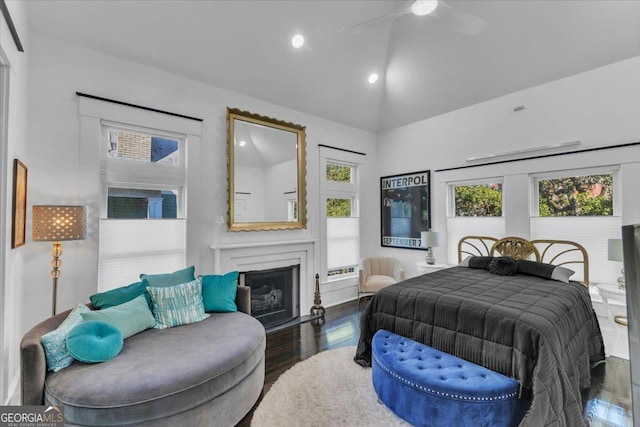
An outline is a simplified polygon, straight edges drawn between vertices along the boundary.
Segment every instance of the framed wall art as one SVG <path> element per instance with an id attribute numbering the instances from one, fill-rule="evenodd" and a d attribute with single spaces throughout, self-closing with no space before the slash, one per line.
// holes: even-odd
<path id="1" fill-rule="evenodd" d="M 14 159 L 13 190 L 12 212 L 13 216 L 12 221 L 12 232 L 11 249 L 16 248 L 25 244 L 26 221 L 27 201 L 27 167 L 17 159 Z"/>
<path id="2" fill-rule="evenodd" d="M 380 177 L 381 199 L 381 246 L 390 247 L 427 250 L 421 246 L 420 232 L 429 230 L 431 225 L 430 198 L 430 170 L 399 175 Z"/>

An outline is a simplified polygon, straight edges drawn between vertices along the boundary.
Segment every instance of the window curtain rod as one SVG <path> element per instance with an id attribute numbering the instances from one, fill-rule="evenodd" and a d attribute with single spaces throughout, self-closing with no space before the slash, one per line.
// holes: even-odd
<path id="1" fill-rule="evenodd" d="M 0 0 L 0 8 L 4 17 L 16 47 L 19 52 L 24 52 L 24 49 L 12 19 L 5 0 Z"/>
<path id="2" fill-rule="evenodd" d="M 526 157 L 515 159 L 511 159 L 484 163 L 473 165 L 467 165 L 448 168 L 440 169 L 436 169 L 435 172 L 443 172 L 471 168 L 507 163 L 543 158 L 567 155 L 581 153 L 604 150 L 634 146 L 640 145 L 640 142 L 631 142 L 633 143 L 628 143 L 608 146 L 585 149 L 559 153 L 553 153 Z"/>
<path id="3" fill-rule="evenodd" d="M 76 92 L 76 95 L 79 96 L 97 100 L 101 101 L 108 102 L 149 111 L 168 115 L 196 121 L 203 122 L 203 119 L 194 117 L 171 112 L 166 111 L 153 108 L 129 103 L 97 96 L 83 93 L 81 92 Z"/>
<path id="4" fill-rule="evenodd" d="M 318 147 L 322 147 L 326 148 L 333 149 L 340 151 L 351 153 L 359 155 L 366 156 L 366 153 L 359 152 L 347 149 L 335 147 L 327 145 L 322 144 L 318 144 Z"/>

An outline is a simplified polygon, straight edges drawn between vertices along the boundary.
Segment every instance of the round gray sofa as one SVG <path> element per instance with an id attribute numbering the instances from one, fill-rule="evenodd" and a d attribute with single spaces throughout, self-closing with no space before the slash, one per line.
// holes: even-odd
<path id="1" fill-rule="evenodd" d="M 244 312 L 226 313 L 211 313 L 211 317 L 200 322 L 162 330 L 150 329 L 126 339 L 121 353 L 111 361 L 95 364 L 87 364 L 75 361 L 68 367 L 56 373 L 46 371 L 46 363 L 39 337 L 57 328 L 68 315 L 68 310 L 44 321 L 33 328 L 24 336 L 21 345 L 22 405 L 55 405 L 64 409 L 65 426 L 113 426 L 136 425 L 171 426 L 179 425 L 200 426 L 232 426 L 238 423 L 253 406 L 259 397 L 264 383 L 265 330 L 260 322 Z M 239 286 L 237 301 L 239 310 L 249 311 L 249 288 Z"/>

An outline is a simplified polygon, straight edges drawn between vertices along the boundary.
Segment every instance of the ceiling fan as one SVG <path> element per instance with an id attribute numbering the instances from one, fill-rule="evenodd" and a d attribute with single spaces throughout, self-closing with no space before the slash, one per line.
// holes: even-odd
<path id="1" fill-rule="evenodd" d="M 417 16 L 430 16 L 439 20 L 456 31 L 468 35 L 474 35 L 478 34 L 484 30 L 487 24 L 483 19 L 479 17 L 451 6 L 442 0 L 410 0 L 386 14 L 354 25 L 345 27 L 339 30 L 341 32 L 358 32 L 367 31 L 408 14 L 413 14 Z"/>

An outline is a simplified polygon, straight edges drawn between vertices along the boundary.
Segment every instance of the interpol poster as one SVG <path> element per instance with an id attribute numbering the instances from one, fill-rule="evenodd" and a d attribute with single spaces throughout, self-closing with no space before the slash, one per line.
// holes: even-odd
<path id="1" fill-rule="evenodd" d="M 427 250 L 420 247 L 420 232 L 429 230 L 431 225 L 430 204 L 430 171 L 419 172 L 383 177 L 381 179 L 381 246 L 386 247 L 392 247 Z"/>

